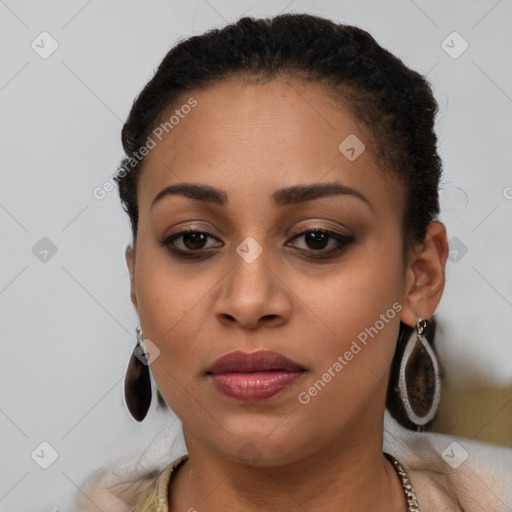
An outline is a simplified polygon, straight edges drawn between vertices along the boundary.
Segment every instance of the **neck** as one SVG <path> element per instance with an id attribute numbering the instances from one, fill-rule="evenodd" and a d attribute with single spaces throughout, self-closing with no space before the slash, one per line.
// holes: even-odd
<path id="1" fill-rule="evenodd" d="M 328 512 L 349 511 L 386 511 L 407 512 L 407 505 L 403 489 L 395 470 L 382 452 L 382 428 L 379 437 L 374 437 L 374 442 L 368 442 L 368 437 L 360 433 L 343 437 L 351 442 L 330 445 L 308 457 L 287 465 L 259 467 L 248 466 L 222 456 L 202 443 L 184 428 L 189 458 L 172 479 L 169 494 L 169 510 L 204 511 L 216 512 L 230 509 L 245 512 L 271 510 L 275 512 L 294 510 L 320 510 Z"/>

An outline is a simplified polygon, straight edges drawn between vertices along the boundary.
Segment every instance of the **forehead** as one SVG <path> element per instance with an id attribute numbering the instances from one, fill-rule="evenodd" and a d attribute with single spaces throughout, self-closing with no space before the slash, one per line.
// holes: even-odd
<path id="1" fill-rule="evenodd" d="M 288 78 L 268 81 L 264 83 L 244 82 L 234 79 L 225 80 L 203 89 L 183 94 L 161 118 L 164 122 L 174 116 L 172 127 L 168 125 L 159 138 L 153 137 L 157 145 L 147 155 L 139 185 L 139 200 L 147 203 L 162 189 L 170 184 L 182 182 L 196 182 L 223 188 L 228 192 L 229 200 L 245 191 L 251 191 L 251 199 L 269 197 L 273 190 L 297 184 L 329 182 L 337 181 L 351 187 L 366 190 L 365 195 L 374 196 L 374 200 L 385 198 L 397 200 L 398 181 L 390 178 L 376 159 L 374 150 L 365 129 L 333 91 L 318 83 Z M 197 102 L 193 108 L 183 108 L 192 101 Z"/>

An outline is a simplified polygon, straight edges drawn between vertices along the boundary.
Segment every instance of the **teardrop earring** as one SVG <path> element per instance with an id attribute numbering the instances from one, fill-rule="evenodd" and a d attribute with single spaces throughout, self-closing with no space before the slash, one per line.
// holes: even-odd
<path id="1" fill-rule="evenodd" d="M 141 329 L 137 326 L 137 343 L 130 359 L 125 379 L 125 398 L 128 409 L 133 418 L 140 422 L 145 418 L 151 404 L 152 394 L 149 370 L 149 363 L 147 359 L 143 345 L 144 338 Z"/>
<path id="2" fill-rule="evenodd" d="M 414 330 L 405 343 L 404 336 L 400 337 L 391 370 L 387 401 L 387 407 L 391 414 L 409 428 L 420 431 L 433 420 L 438 410 L 441 396 L 441 381 L 439 364 L 434 351 L 425 335 L 425 331 L 430 327 L 428 321 L 419 317 Z"/>

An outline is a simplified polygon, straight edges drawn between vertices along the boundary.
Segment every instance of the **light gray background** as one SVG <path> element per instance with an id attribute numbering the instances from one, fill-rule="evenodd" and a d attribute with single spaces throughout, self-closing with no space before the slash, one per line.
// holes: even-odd
<path id="1" fill-rule="evenodd" d="M 133 421 L 124 407 L 123 376 L 134 344 L 137 318 L 128 296 L 128 278 L 123 253 L 131 235 L 115 189 L 102 200 L 94 199 L 92 190 L 110 178 L 122 156 L 120 132 L 133 100 L 170 47 L 180 38 L 236 20 L 242 14 L 262 16 L 288 11 L 316 13 L 366 29 L 385 47 L 430 79 L 441 108 L 437 126 L 445 169 L 442 204 L 452 250 L 447 269 L 447 288 L 437 315 L 442 326 L 437 343 L 454 385 L 463 385 L 477 375 L 497 385 L 512 382 L 511 308 L 512 304 L 512 184 L 511 161 L 512 107 L 512 4 L 511 0 L 451 1 L 258 1 L 198 0 L 188 1 L 28 1 L 0 0 L 0 184 L 0 224 L 1 228 L 0 307 L 2 335 L 0 406 L 1 455 L 0 510 L 10 512 L 67 510 L 65 503 L 92 470 L 119 456 L 142 451 L 155 434 L 173 421 L 173 415 L 153 412 L 142 425 Z M 47 469 L 42 469 L 30 455 L 45 440 L 58 452 L 58 459 Z M 44 60 L 30 45 L 45 30 L 58 42 L 58 49 Z M 470 46 L 457 58 L 452 58 L 441 45 L 456 30 Z M 51 240 L 58 250 L 42 262 L 32 251 L 43 236 Z M 454 52 L 461 48 L 462 40 L 447 41 Z M 37 451 L 40 461 L 51 453 L 45 446 Z"/>

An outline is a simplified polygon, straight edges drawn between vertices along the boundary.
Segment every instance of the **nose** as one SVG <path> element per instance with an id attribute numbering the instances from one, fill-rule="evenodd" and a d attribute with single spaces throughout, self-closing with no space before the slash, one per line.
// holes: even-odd
<path id="1" fill-rule="evenodd" d="M 238 326 L 245 329 L 253 330 L 263 326 L 270 327 L 276 327 L 288 322 L 291 312 L 290 289 L 286 284 L 278 265 L 273 264 L 267 256 L 267 249 L 263 251 L 253 262 L 248 262 L 235 251 L 232 256 L 232 263 L 231 268 L 222 280 L 221 288 L 214 307 L 215 316 L 220 323 L 228 327 Z"/>

